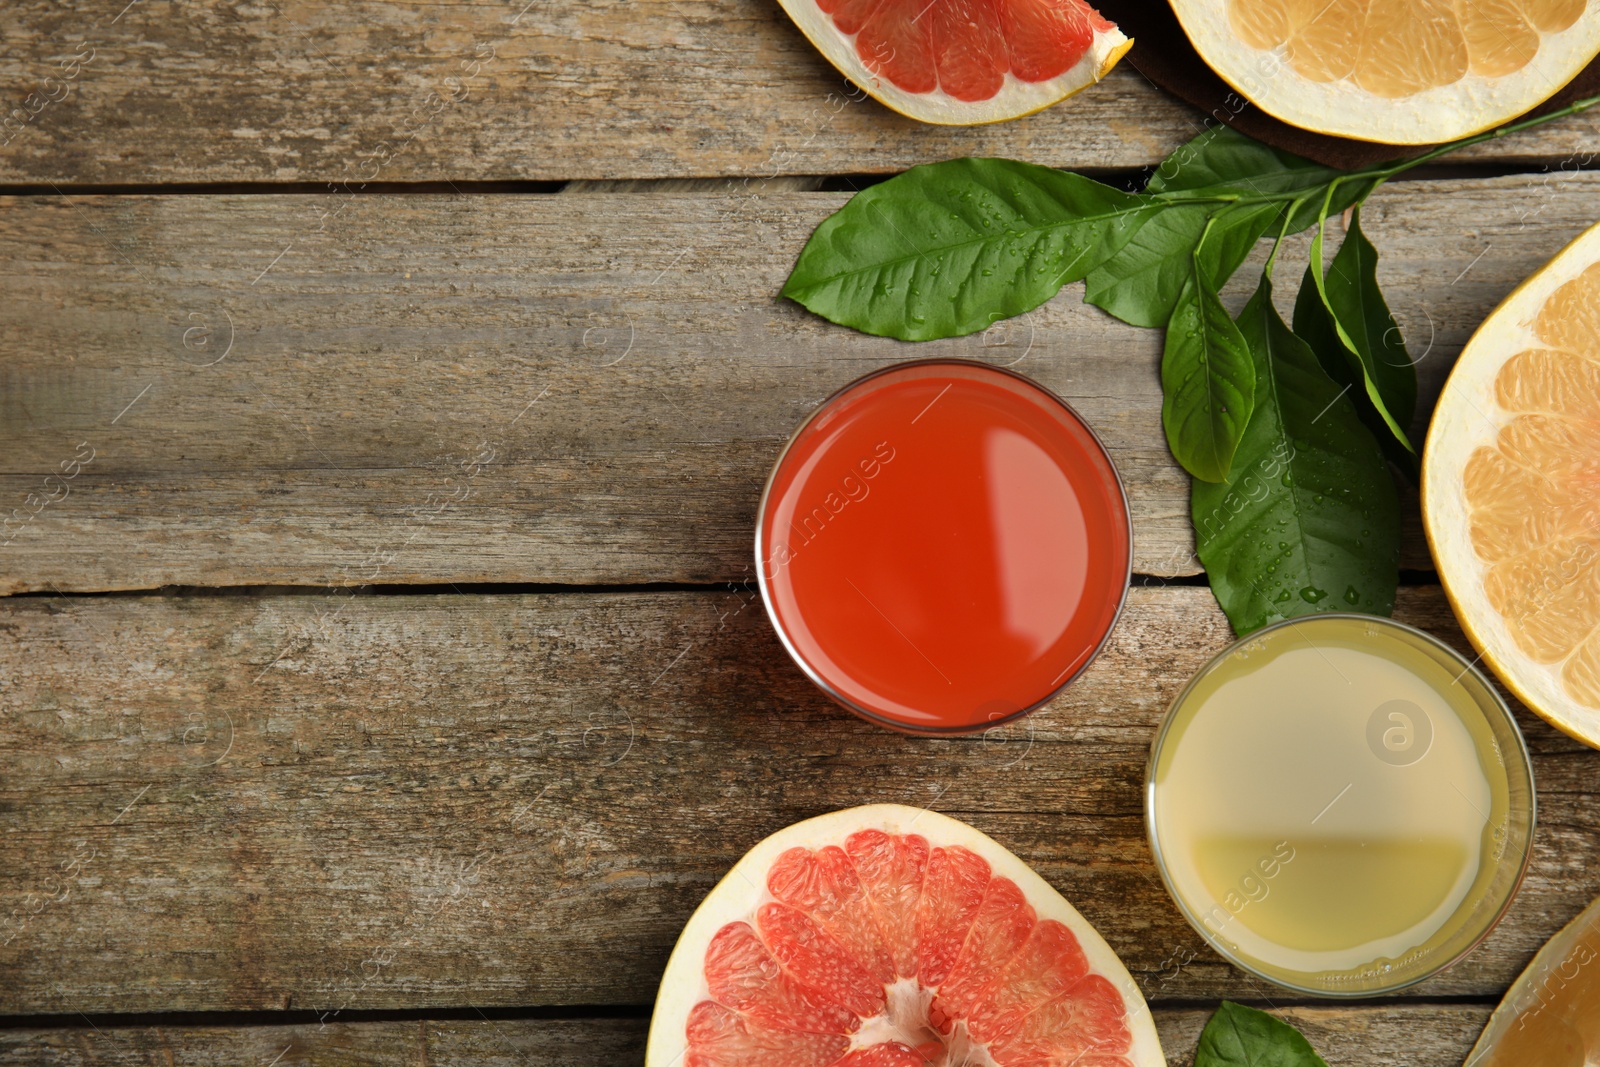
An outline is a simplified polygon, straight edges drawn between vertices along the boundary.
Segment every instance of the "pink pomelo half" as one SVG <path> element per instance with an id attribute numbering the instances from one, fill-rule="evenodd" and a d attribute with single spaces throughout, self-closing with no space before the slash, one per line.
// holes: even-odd
<path id="1" fill-rule="evenodd" d="M 645 1067 L 1162 1067 L 1165 1063 L 1150 1014 L 1134 981 L 1110 947 L 1072 906 L 1011 852 L 970 826 L 934 812 L 896 805 L 873 805 L 836 812 L 796 824 L 762 841 L 713 889 L 684 929 L 664 974 L 650 1029 Z"/>
<path id="2" fill-rule="evenodd" d="M 780 0 L 788 14 L 810 40 L 843 74 L 881 102 L 903 114 L 932 124 L 966 125 L 1005 121 L 1045 108 L 1101 80 L 1133 43 L 1084 0 Z"/>

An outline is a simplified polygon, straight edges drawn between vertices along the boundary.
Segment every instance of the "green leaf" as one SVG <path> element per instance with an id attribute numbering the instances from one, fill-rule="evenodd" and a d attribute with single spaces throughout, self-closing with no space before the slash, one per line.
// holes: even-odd
<path id="1" fill-rule="evenodd" d="M 1211 127 L 1173 153 L 1156 169 L 1145 191 L 1166 204 L 1164 210 L 1151 214 L 1120 252 L 1088 275 L 1085 300 L 1134 325 L 1152 327 L 1167 323 L 1191 275 L 1188 260 L 1210 221 L 1213 226 L 1203 247 L 1202 262 L 1212 286 L 1220 291 L 1262 236 L 1281 227 L 1286 202 L 1228 203 L 1243 196 L 1303 192 L 1308 203 L 1296 212 L 1302 230 L 1315 222 L 1322 197 L 1319 190 L 1342 173 L 1265 145 L 1227 127 Z"/>
<path id="2" fill-rule="evenodd" d="M 1192 274 L 1191 256 L 1217 204 L 1172 205 L 1143 219 L 1122 250 L 1087 275 L 1085 300 L 1134 326 L 1159 327 L 1171 319 L 1173 311 Z"/>
<path id="3" fill-rule="evenodd" d="M 1190 499 L 1198 553 L 1216 597 L 1240 637 L 1279 619 L 1328 610 L 1391 614 L 1398 579 L 1400 512 L 1395 487 L 1376 441 L 1359 419 L 1351 398 L 1325 373 L 1311 349 L 1287 327 L 1273 305 L 1270 279 L 1265 277 L 1237 321 L 1255 368 L 1255 406 L 1224 483 L 1194 482 Z"/>
<path id="4" fill-rule="evenodd" d="M 1334 190 L 1328 206 L 1329 217 L 1334 217 L 1364 201 L 1379 184 L 1372 180 L 1359 181 L 1343 180 Z M 1322 197 L 1326 190 L 1319 188 L 1309 190 L 1310 195 L 1299 204 L 1286 232 L 1299 233 L 1317 224 L 1321 218 Z"/>
<path id="5" fill-rule="evenodd" d="M 1406 430 L 1414 416 L 1417 391 L 1415 369 L 1376 280 L 1377 251 L 1361 232 L 1358 209 L 1353 213 L 1347 236 L 1332 264 L 1323 272 L 1323 235 L 1320 229 L 1313 241 L 1310 264 L 1295 309 L 1295 332 L 1306 339 L 1334 380 L 1351 386 L 1364 421 L 1373 428 L 1388 455 L 1414 478 L 1417 464 Z"/>
<path id="6" fill-rule="evenodd" d="M 1329 1067 L 1297 1029 L 1269 1014 L 1224 1000 L 1202 1032 L 1195 1054 L 1194 1067 Z"/>
<path id="7" fill-rule="evenodd" d="M 1214 289 L 1220 291 L 1266 233 L 1276 228 L 1280 217 L 1279 206 L 1274 204 L 1255 204 L 1230 207 L 1215 216 L 1210 233 L 1206 235 L 1199 252 L 1200 263 Z"/>
<path id="8" fill-rule="evenodd" d="M 1325 287 L 1328 304 L 1340 325 L 1355 343 L 1355 349 L 1376 385 L 1383 405 L 1401 427 L 1408 427 L 1414 417 L 1417 395 L 1416 369 L 1407 352 L 1402 335 L 1379 288 L 1375 272 L 1379 254 L 1360 228 L 1360 207 L 1353 210 L 1347 235 L 1328 270 Z"/>
<path id="9" fill-rule="evenodd" d="M 911 341 L 969 334 L 1036 307 L 1116 253 L 1133 236 L 1152 207 L 1148 201 L 1075 174 L 1009 160 L 973 158 L 924 165 L 861 192 L 816 228 L 781 293 L 828 319 L 870 333 Z"/>
<path id="10" fill-rule="evenodd" d="M 1159 165 L 1147 184 L 1145 192 L 1169 194 L 1209 192 L 1220 187 L 1255 193 L 1291 191 L 1325 185 L 1342 172 L 1263 144 L 1229 127 L 1219 125 L 1211 127 L 1178 149 Z"/>
<path id="11" fill-rule="evenodd" d="M 1255 371 L 1248 345 L 1206 278 L 1197 256 L 1191 256 L 1191 281 L 1180 296 L 1167 329 L 1161 373 L 1164 395 L 1162 418 L 1169 446 L 1180 464 L 1195 477 L 1212 483 L 1225 480 L 1251 414 L 1255 385 Z"/>
<path id="12" fill-rule="evenodd" d="M 1298 233 L 1317 223 L 1327 184 L 1339 179 L 1329 211 L 1337 214 L 1361 200 L 1376 186 L 1371 179 L 1351 180 L 1346 173 L 1258 142 L 1229 127 L 1215 125 L 1183 146 L 1159 165 L 1144 190 L 1163 199 L 1176 200 L 1204 197 L 1294 194 L 1302 199 L 1286 232 Z M 1277 229 L 1290 203 L 1282 200 L 1273 206 L 1278 222 L 1267 229 Z"/>
<path id="13" fill-rule="evenodd" d="M 1235 205 L 1172 205 L 1145 220 L 1124 248 L 1088 276 L 1085 300 L 1134 325 L 1152 327 L 1168 322 L 1193 272 L 1189 259 L 1199 245 L 1201 266 L 1213 289 L 1220 290 L 1266 232 L 1278 224 L 1280 204 Z"/>

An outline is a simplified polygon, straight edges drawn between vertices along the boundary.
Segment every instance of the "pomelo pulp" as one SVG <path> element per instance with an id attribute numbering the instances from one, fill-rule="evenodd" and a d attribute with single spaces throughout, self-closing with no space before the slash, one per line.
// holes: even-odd
<path id="1" fill-rule="evenodd" d="M 1165 1063 L 1152 1020 L 1137 986 L 1114 952 L 1079 913 L 1024 863 L 986 835 L 948 816 L 899 805 L 871 805 L 824 815 L 789 827 L 762 841 L 713 889 L 684 929 L 664 975 L 649 1033 L 645 1067 L 1048 1067 L 1157 1067 Z"/>

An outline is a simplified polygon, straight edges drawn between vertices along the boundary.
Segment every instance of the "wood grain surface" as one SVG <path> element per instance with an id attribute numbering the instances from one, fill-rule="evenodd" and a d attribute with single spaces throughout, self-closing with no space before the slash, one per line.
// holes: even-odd
<path id="1" fill-rule="evenodd" d="M 0 1060 L 50 1067 L 89 1063 L 110 1067 L 212 1067 L 217 1064 L 362 1067 L 388 1067 L 395 1064 L 448 1064 L 454 1067 L 631 1067 L 642 1062 L 646 1022 L 641 1019 L 485 1019 L 481 1020 L 341 1023 L 234 1027 L 85 1025 L 82 1019 L 71 1029 L 0 1031 Z M 1330 1063 L 1343 1067 L 1458 1067 L 1488 1017 L 1488 1007 L 1421 1004 L 1371 1007 L 1289 1007 L 1276 1013 L 1301 1029 Z M 1197 1039 L 1210 1012 L 1189 1008 L 1156 1008 L 1153 1013 L 1170 1067 L 1190 1067 Z"/>
<path id="2" fill-rule="evenodd" d="M 1015 366 L 1068 398 L 1104 438 L 1129 489 L 1136 528 L 1136 571 L 1157 575 L 1195 574 L 1185 477 L 1169 458 L 1160 429 L 1159 332 L 1128 327 L 1081 303 L 1081 286 L 985 334 L 913 346 L 836 327 L 775 296 L 813 226 L 844 203 L 844 195 L 785 191 L 749 197 L 680 193 L 507 196 L 52 196 L 0 200 L 0 347 L 0 501 L 0 592 L 147 589 L 164 585 L 723 582 L 749 579 L 754 510 L 768 470 L 788 435 L 821 399 L 862 373 L 898 359 L 955 355 Z M 1397 183 L 1375 196 L 1363 218 L 1382 255 L 1379 275 L 1411 342 L 1423 385 L 1419 430 L 1456 352 L 1491 307 L 1594 218 L 1600 179 L 1588 174 Z M 1411 510 L 1406 566 L 1430 566 Z M 1231 292 L 1238 299 L 1255 283 L 1246 265 Z M 45 481 L 85 455 L 75 479 Z"/>
<path id="3" fill-rule="evenodd" d="M 0 785 L 3 1014 L 300 1008 L 324 1011 L 470 1005 L 650 1004 L 668 952 L 693 907 L 744 851 L 775 829 L 825 811 L 880 800 L 929 806 L 967 820 L 1026 858 L 1096 925 L 1157 1002 L 1274 997 L 1273 991 L 1219 961 L 1184 923 L 1161 886 L 1144 839 L 1140 789 L 1151 734 L 1178 686 L 1229 639 L 1226 623 L 1204 587 L 1137 588 L 1108 650 L 1073 688 L 1025 722 L 966 739 L 912 740 L 857 721 L 827 702 L 786 658 L 749 593 L 13 598 L 0 604 L 0 749 L 9 770 Z M 1540 790 L 1541 822 L 1532 870 L 1508 919 L 1468 961 L 1415 990 L 1417 996 L 1497 997 L 1545 939 L 1600 892 L 1600 803 L 1590 751 L 1523 714 Z M 1462 643 L 1438 589 L 1406 590 L 1397 616 Z"/>
<path id="4" fill-rule="evenodd" d="M 1139 574 L 1193 580 L 1187 484 L 1160 437 L 1159 338 L 1081 304 L 1082 286 L 984 335 L 914 346 L 836 328 L 775 297 L 807 235 L 864 180 L 955 155 L 999 155 L 1130 178 L 1215 121 L 1157 91 L 1126 64 L 1069 104 L 994 127 L 931 128 L 894 115 L 840 78 L 770 0 L 370 0 L 331 6 L 304 0 L 16 0 L 0 19 L 0 191 L 0 257 L 0 802 L 0 1064 L 639 1065 L 654 991 L 674 939 L 699 900 L 747 847 L 794 820 L 860 802 L 919 803 L 970 821 L 1032 863 L 1104 933 L 1149 996 L 1170 1064 L 1190 1067 L 1197 1035 L 1219 997 L 1279 1008 L 1335 1067 L 1456 1067 L 1500 994 L 1544 940 L 1600 892 L 1600 796 L 1592 753 L 1518 708 L 1539 779 L 1540 823 L 1531 873 L 1505 923 L 1463 964 L 1402 996 L 1348 1006 L 1296 1004 L 1217 959 L 1183 921 L 1160 885 L 1144 836 L 1140 787 L 1151 734 L 1179 684 L 1232 636 L 1206 588 L 1180 584 L 1137 587 L 1110 646 L 1080 682 L 1024 723 L 968 739 L 909 740 L 856 721 L 823 699 L 785 657 L 750 586 L 753 509 L 781 444 L 817 403 L 860 374 L 897 360 L 948 355 L 1014 366 L 1069 399 L 1106 441 L 1132 498 Z M 1597 216 L 1599 111 L 1460 153 L 1460 167 L 1389 185 L 1363 211 L 1382 282 L 1420 363 L 1419 436 L 1455 355 L 1490 308 Z M 1466 648 L 1437 586 L 1407 586 L 1396 615 Z M 1409 489 L 1403 566 L 1431 569 Z M 1224 297 L 1237 310 L 1254 281 L 1248 265 Z M 1285 277 L 1298 277 L 1307 245 L 1294 241 Z"/>
<path id="5" fill-rule="evenodd" d="M 882 173 L 960 155 L 1002 155 L 1073 168 L 1134 168 L 1152 165 L 1203 128 L 1208 118 L 1156 90 L 1127 65 L 1066 104 L 1008 123 L 970 128 L 925 126 L 891 112 L 848 83 L 814 51 L 773 0 L 654 0 L 540 3 L 517 0 L 463 2 L 374 0 L 332 6 L 299 0 L 209 4 L 194 0 L 21 0 L 8 5 L 0 78 L 12 123 L 0 132 L 0 181 L 18 183 L 371 182 L 546 180 Z M 1590 115 L 1474 149 L 1461 158 L 1571 166 L 1592 160 L 1600 118 Z"/>

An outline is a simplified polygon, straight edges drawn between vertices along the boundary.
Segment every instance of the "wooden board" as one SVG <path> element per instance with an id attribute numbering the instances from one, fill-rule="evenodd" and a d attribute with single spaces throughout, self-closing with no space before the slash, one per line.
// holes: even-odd
<path id="1" fill-rule="evenodd" d="M 344 1067 L 445 1064 L 462 1067 L 608 1067 L 641 1063 L 647 1022 L 641 1019 L 486 1019 L 465 1021 L 428 1019 L 409 1022 L 318 1023 L 240 1027 L 172 1026 L 104 1027 L 76 1018 L 72 1029 L 0 1031 L 0 1058 L 45 1067 L 60 1067 L 88 1062 L 105 1067 L 142 1067 L 152 1062 L 177 1067 L 208 1067 L 223 1063 L 298 1067 L 305 1064 L 336 1063 Z M 1304 1031 L 1325 1059 L 1339 1067 L 1386 1067 L 1399 1062 L 1411 1067 L 1458 1067 L 1489 1015 L 1489 1007 L 1429 1004 L 1379 1007 L 1294 1007 L 1277 1013 Z M 1160 1007 L 1153 1012 L 1170 1067 L 1191 1067 L 1193 1050 L 1210 1011 Z"/>
<path id="2" fill-rule="evenodd" d="M 1135 168 L 1153 165 L 1203 128 L 1206 118 L 1154 89 L 1127 65 L 1069 103 L 1014 122 L 974 128 L 930 127 L 892 113 L 843 80 L 812 48 L 771 0 L 654 0 L 546 3 L 511 0 L 326 5 L 298 0 L 219 8 L 193 0 L 27 0 L 9 5 L 0 79 L 17 126 L 0 133 L 0 183 L 478 181 L 883 173 L 958 155 L 1002 155 L 1073 168 Z M 1592 157 L 1597 121 L 1590 116 L 1474 149 L 1465 159 L 1578 165 Z"/>
<path id="3" fill-rule="evenodd" d="M 562 583 L 713 582 L 749 580 L 754 505 L 783 440 L 818 402 L 858 375 L 896 359 L 970 356 L 1017 367 L 1068 398 L 1103 436 L 1129 488 L 1136 528 L 1136 571 L 1157 575 L 1194 574 L 1185 477 L 1169 458 L 1160 429 L 1159 332 L 1128 327 L 1081 303 L 1082 286 L 986 334 L 913 346 L 836 327 L 775 296 L 812 227 L 846 201 L 844 195 L 792 193 L 755 199 L 696 194 L 364 197 L 342 203 L 297 196 L 48 197 L 0 201 L 0 344 L 9 356 L 0 368 L 0 496 L 12 516 L 0 538 L 0 592 L 135 589 L 182 585 L 534 582 Z M 1579 176 L 1399 183 L 1378 194 L 1364 216 L 1382 256 L 1380 275 L 1419 360 L 1426 413 L 1457 350 L 1495 303 L 1592 220 L 1600 177 Z M 1408 536 L 1407 566 L 1430 566 L 1415 527 Z M 1229 296 L 1239 301 L 1255 282 L 1247 265 Z M 70 483 L 45 479 L 91 454 Z"/>
<path id="4" fill-rule="evenodd" d="M 1024 723 L 966 739 L 911 740 L 857 721 L 827 702 L 786 659 L 748 592 L 516 595 L 14 598 L 0 605 L 0 671 L 8 713 L 0 718 L 7 773 L 0 781 L 0 940 L 0 1014 L 650 1003 L 670 948 L 693 907 L 742 853 L 772 830 L 823 811 L 879 800 L 925 805 L 970 821 L 1027 859 L 1100 929 L 1156 1001 L 1273 998 L 1272 990 L 1221 963 L 1184 923 L 1161 886 L 1145 844 L 1140 787 L 1151 734 L 1178 686 L 1229 639 L 1226 624 L 1205 588 L 1136 589 L 1111 645 L 1078 685 Z M 1467 962 L 1414 991 L 1417 996 L 1497 997 L 1545 939 L 1600 892 L 1600 804 L 1593 753 L 1523 714 L 1540 786 L 1541 824 L 1533 867 L 1510 917 Z M 1438 589 L 1406 589 L 1399 616 L 1462 644 Z"/>
<path id="5" fill-rule="evenodd" d="M 440 1020 L 347 1023 L 336 1020 L 295 1025 L 214 1026 L 118 1026 L 72 1017 L 70 1029 L 0 1030 L 0 1061 L 48 1067 L 89 1064 L 99 1067 L 216 1067 L 223 1064 L 253 1067 L 304 1067 L 311 1064 L 344 1067 L 393 1067 L 400 1065 L 427 1067 L 635 1067 L 643 1062 L 646 1023 L 638 1019 Z M 1424 1027 L 1434 1020 L 1425 1016 Z"/>

